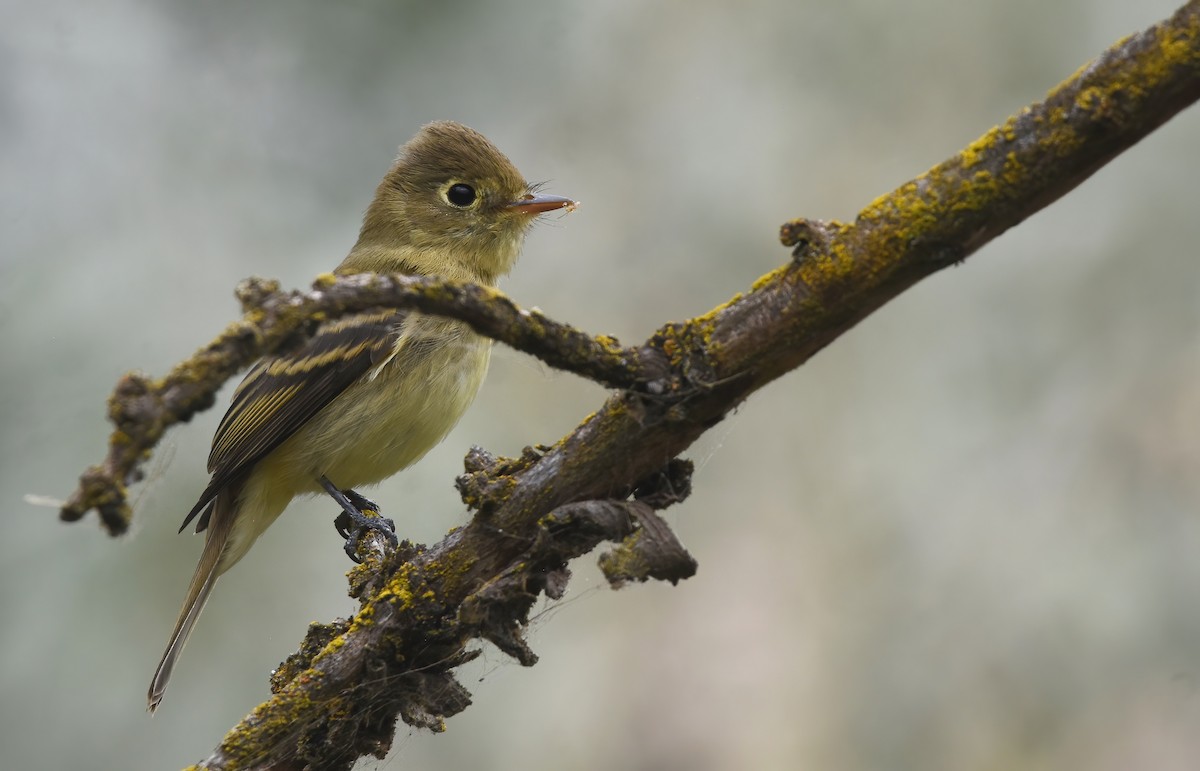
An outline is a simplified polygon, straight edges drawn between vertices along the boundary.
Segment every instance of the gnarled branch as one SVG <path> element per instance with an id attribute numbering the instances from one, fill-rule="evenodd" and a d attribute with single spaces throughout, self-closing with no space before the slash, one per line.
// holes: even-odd
<path id="1" fill-rule="evenodd" d="M 242 282 L 237 291 L 245 316 L 161 379 L 152 379 L 140 373 L 128 373 L 120 380 L 108 402 L 108 416 L 115 426 L 104 462 L 85 471 L 77 488 L 60 512 L 63 521 L 76 521 L 95 508 L 111 536 L 126 532 L 131 515 L 127 500 L 127 486 L 141 479 L 141 467 L 166 429 L 213 405 L 215 395 L 224 382 L 262 356 L 300 344 L 325 319 L 377 307 L 407 308 L 461 319 L 483 334 L 541 359 L 549 364 L 615 388 L 654 387 L 653 382 L 663 371 L 650 352 L 622 348 L 613 337 L 594 337 L 547 318 L 538 310 L 523 310 L 495 288 L 439 279 L 399 275 L 361 275 L 337 278 L 330 274 L 318 278 L 311 292 L 281 292 L 277 282 L 254 278 Z"/>

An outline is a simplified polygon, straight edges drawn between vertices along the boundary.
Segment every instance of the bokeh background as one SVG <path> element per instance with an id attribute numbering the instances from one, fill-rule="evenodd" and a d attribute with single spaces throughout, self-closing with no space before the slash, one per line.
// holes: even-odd
<path id="1" fill-rule="evenodd" d="M 1171 13 L 1174 0 L 1009 0 L 811 3 L 483 2 L 0 2 L 0 501 L 0 768 L 164 769 L 196 762 L 267 692 L 267 673 L 296 646 L 308 623 L 352 612 L 327 502 L 296 504 L 218 587 L 156 718 L 144 713 L 145 690 L 199 552 L 200 541 L 174 532 L 206 480 L 203 463 L 220 408 L 171 433 L 140 493 L 133 533 L 110 541 L 91 520 L 69 527 L 25 496 L 66 497 L 78 473 L 105 449 L 104 400 L 118 375 L 133 368 L 159 374 L 236 318 L 233 285 L 254 273 L 300 287 L 341 260 L 394 149 L 428 119 L 455 118 L 483 130 L 532 178 L 585 203 L 575 215 L 544 218 L 505 290 L 552 316 L 630 342 L 725 300 L 786 259 L 775 232 L 791 216 L 851 219 L 862 205 L 935 164 L 1046 91 L 1114 41 Z M 1200 114 L 1193 107 L 1073 192 L 968 260 L 912 288 L 797 371 L 753 398 L 694 447 L 696 494 L 668 516 L 701 565 L 686 583 L 608 591 L 590 557 L 579 561 L 566 600 L 542 608 L 529 633 L 542 662 L 525 670 L 491 648 L 462 675 L 476 702 L 439 736 L 400 727 L 392 756 L 361 768 L 586 769 L 1193 769 L 1200 753 Z M 465 516 L 451 484 L 471 443 L 505 454 L 562 436 L 606 396 L 597 386 L 501 350 L 477 404 L 441 448 L 375 493 L 409 538 L 432 543 Z"/>

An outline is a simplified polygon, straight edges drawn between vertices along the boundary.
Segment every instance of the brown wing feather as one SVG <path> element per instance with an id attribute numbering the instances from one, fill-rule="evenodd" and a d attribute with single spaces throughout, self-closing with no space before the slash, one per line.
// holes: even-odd
<path id="1" fill-rule="evenodd" d="M 204 509 L 204 514 L 197 524 L 197 533 L 208 525 L 208 506 L 220 490 L 247 474 L 256 463 L 287 439 L 352 383 L 392 352 L 404 314 L 391 309 L 350 316 L 324 325 L 304 346 L 286 354 L 263 359 L 252 368 L 234 393 L 231 404 L 215 435 L 207 466 L 213 478 L 181 526 L 180 532 Z"/>

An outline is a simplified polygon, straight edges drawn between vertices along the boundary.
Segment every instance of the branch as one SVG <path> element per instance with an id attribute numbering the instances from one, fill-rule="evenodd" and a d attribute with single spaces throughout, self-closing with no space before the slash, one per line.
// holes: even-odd
<path id="1" fill-rule="evenodd" d="M 613 337 L 592 337 L 546 317 L 538 310 L 523 310 L 495 288 L 431 278 L 396 275 L 361 275 L 336 278 L 330 273 L 317 279 L 312 292 L 280 292 L 278 282 L 249 278 L 236 289 L 246 316 L 157 381 L 137 372 L 123 375 L 108 401 L 108 416 L 115 426 L 105 461 L 84 471 L 78 487 L 59 513 L 64 521 L 76 521 L 95 508 L 105 529 L 113 536 L 125 533 L 132 515 L 127 500 L 127 486 L 142 479 L 142 467 L 166 429 L 211 406 L 222 383 L 261 357 L 301 344 L 325 319 L 378 307 L 412 309 L 464 320 L 478 332 L 558 367 L 614 388 L 649 386 L 661 366 L 655 366 L 649 352 L 623 349 Z"/>
<path id="2" fill-rule="evenodd" d="M 1200 0 L 1192 0 L 1169 20 L 1120 42 L 1050 93 L 936 168 L 866 206 L 853 224 L 796 220 L 782 228 L 795 259 L 758 281 L 751 291 L 695 319 L 663 326 L 636 353 L 596 340 L 605 354 L 629 364 L 622 390 L 553 447 L 527 450 L 519 459 L 494 458 L 476 449 L 458 486 L 476 517 L 429 550 L 406 543 L 394 554 L 371 557 L 350 575 L 363 609 L 351 620 L 312 627 L 304 645 L 273 678 L 273 696 L 230 732 L 202 767 L 212 769 L 277 768 L 349 768 L 360 754 L 386 754 L 397 718 L 435 729 L 470 702 L 451 669 L 476 654 L 466 648 L 473 638 L 486 638 L 527 665 L 536 659 L 519 635 L 537 593 L 560 596 L 567 576 L 566 561 L 606 540 L 622 544 L 602 562 L 611 580 L 685 577 L 694 566 L 652 511 L 687 496 L 691 466 L 674 458 L 750 394 L 799 365 L 877 308 L 922 278 L 966 258 L 983 245 L 1070 190 L 1200 96 Z"/>

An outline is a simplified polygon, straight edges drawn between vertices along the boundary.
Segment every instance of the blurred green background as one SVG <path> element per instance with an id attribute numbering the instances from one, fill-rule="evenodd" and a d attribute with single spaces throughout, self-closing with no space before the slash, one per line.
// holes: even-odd
<path id="1" fill-rule="evenodd" d="M 1114 41 L 1171 13 L 1173 0 L 1013 0 L 813 3 L 617 2 L 406 3 L 1 1 L 0 40 L 0 353 L 0 483 L 6 515 L 0 558 L 0 768 L 168 769 L 199 760 L 267 691 L 267 673 L 298 644 L 308 622 L 351 613 L 329 502 L 296 504 L 218 587 L 156 718 L 144 713 L 145 692 L 201 544 L 174 531 L 204 484 L 208 443 L 223 406 L 172 432 L 140 495 L 132 534 L 110 541 L 91 519 L 69 527 L 25 495 L 67 496 L 78 473 L 104 453 L 104 399 L 122 371 L 163 372 L 238 315 L 231 288 L 252 273 L 301 287 L 342 259 L 394 150 L 429 119 L 460 119 L 489 135 L 531 179 L 584 202 L 576 214 L 544 218 L 505 289 L 520 302 L 588 330 L 636 343 L 662 323 L 707 311 L 789 257 L 776 241 L 777 225 L 792 216 L 851 219 L 862 205 L 935 164 L 1046 91 Z M 1193 107 L 1063 199 L 968 260 L 911 289 L 797 371 L 753 398 L 694 448 L 696 494 L 668 517 L 701 565 L 694 580 L 609 592 L 590 558 L 579 561 L 566 601 L 543 607 L 529 633 L 542 662 L 527 671 L 490 648 L 462 675 L 476 702 L 439 736 L 400 727 L 392 756 L 362 768 L 587 769 L 1192 769 L 1200 755 L 1200 156 L 1200 112 Z M 505 454 L 560 437 L 605 398 L 601 388 L 501 350 L 478 402 L 442 447 L 374 493 L 409 538 L 430 543 L 465 518 L 451 483 L 471 443 Z"/>

